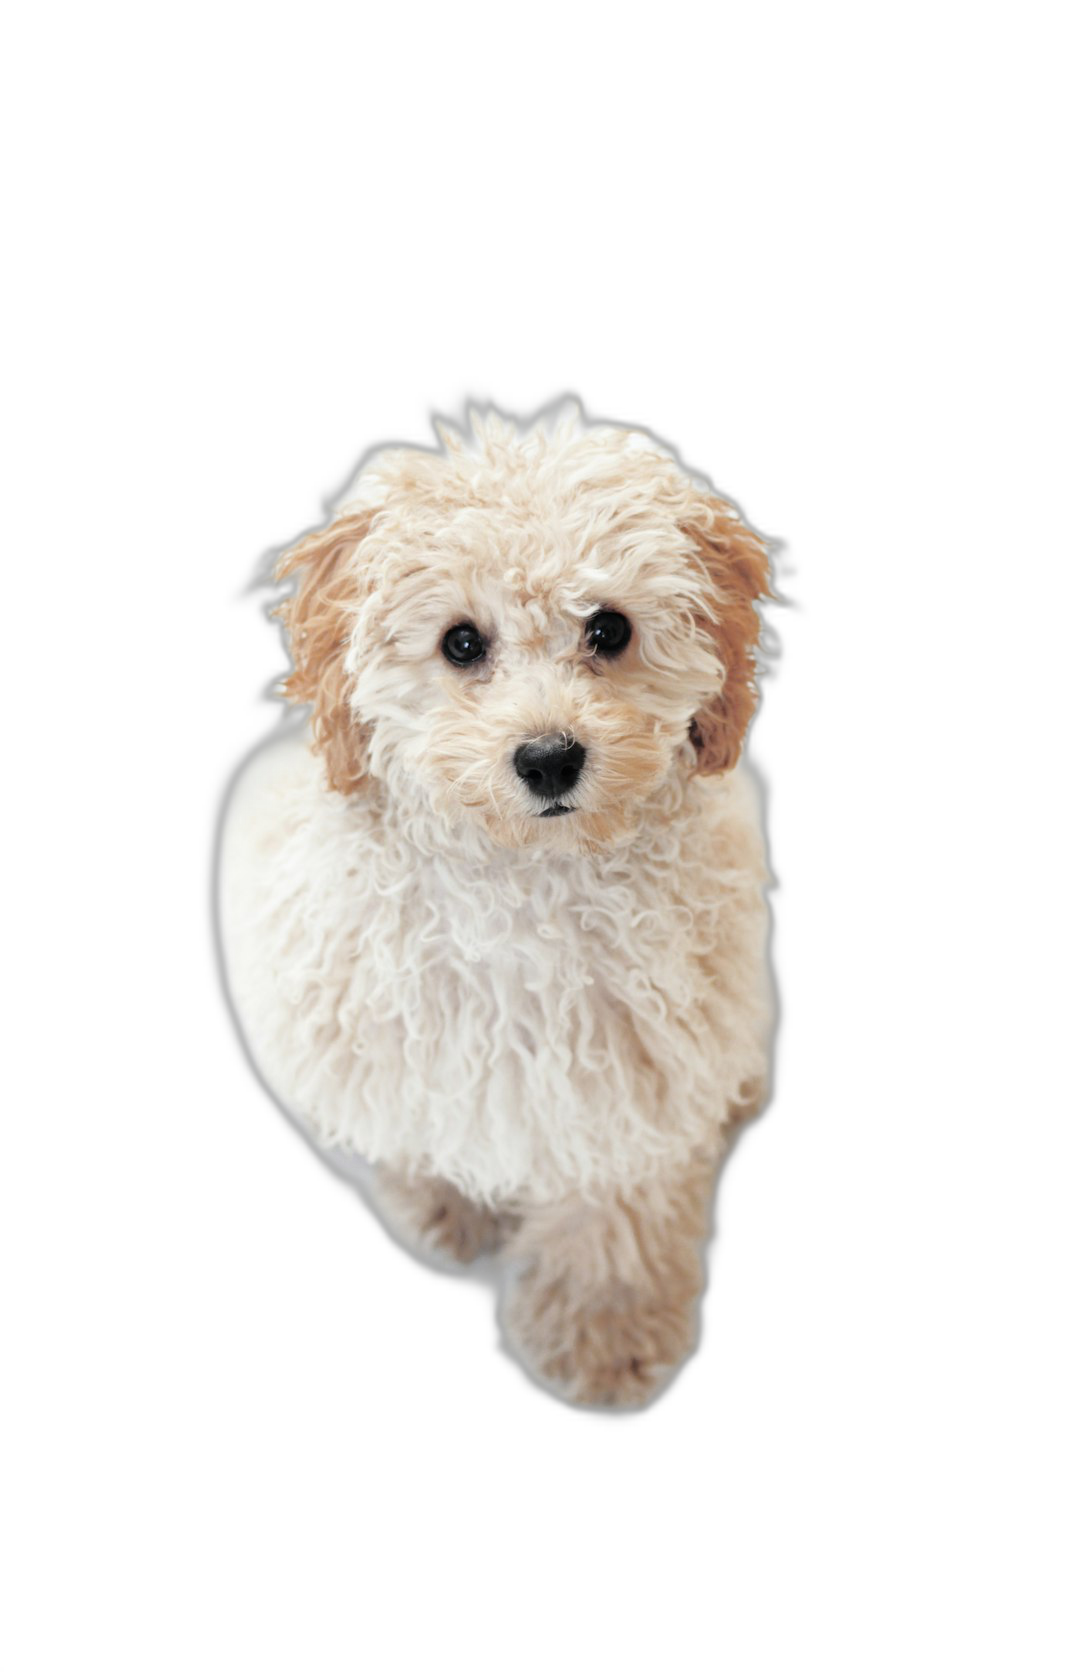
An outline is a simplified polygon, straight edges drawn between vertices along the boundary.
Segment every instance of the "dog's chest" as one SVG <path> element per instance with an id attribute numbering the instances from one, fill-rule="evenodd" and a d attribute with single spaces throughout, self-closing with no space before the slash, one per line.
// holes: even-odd
<path id="1" fill-rule="evenodd" d="M 716 938 L 715 910 L 690 910 L 660 874 L 642 880 L 623 869 L 517 858 L 479 871 L 438 859 L 416 869 L 406 885 L 383 888 L 378 858 L 350 879 L 357 893 L 343 917 L 342 943 L 328 961 L 339 972 L 332 1007 L 337 1035 L 335 1085 L 347 1074 L 349 1093 L 337 1106 L 355 1145 L 373 1158 L 420 1160 L 468 1185 L 509 1190 L 612 1169 L 620 1151 L 631 1152 L 644 1132 L 658 1148 L 699 1109 L 710 1090 L 709 1060 L 717 1037 L 704 965 Z M 312 1105 L 317 1119 L 324 1117 L 330 1101 L 320 1096 Z M 326 1016 L 325 992 L 316 1006 Z M 327 1045 L 322 1030 L 309 1036 Z"/>
<path id="2" fill-rule="evenodd" d="M 687 1150 L 719 1117 L 748 1067 L 734 1047 L 737 999 L 723 972 L 731 963 L 731 896 L 705 883 L 705 870 L 682 862 L 674 833 L 656 853 L 585 857 L 513 852 L 475 866 L 459 856 L 420 856 L 378 826 L 319 805 L 317 818 L 302 818 L 263 876 L 263 907 L 250 935 L 252 1043 L 269 1079 L 323 1141 L 352 1147 L 371 1160 L 431 1169 L 478 1196 L 551 1195 L 596 1181 L 631 1177 Z"/>
<path id="3" fill-rule="evenodd" d="M 378 1009 L 416 1060 L 459 1071 L 462 1044 L 491 1069 L 505 1055 L 524 1063 L 552 1058 L 587 1071 L 590 1038 L 615 1050 L 621 1031 L 628 1052 L 655 1021 L 675 1028 L 668 1042 L 675 1049 L 680 1017 L 690 1020 L 701 991 L 701 962 L 715 942 L 715 913 L 706 902 L 696 915 L 661 874 L 635 878 L 629 870 L 538 854 L 529 865 L 518 854 L 480 870 L 435 859 L 418 869 L 405 893 L 370 892 L 364 904 L 352 985 L 359 1023 L 364 1010 Z"/>

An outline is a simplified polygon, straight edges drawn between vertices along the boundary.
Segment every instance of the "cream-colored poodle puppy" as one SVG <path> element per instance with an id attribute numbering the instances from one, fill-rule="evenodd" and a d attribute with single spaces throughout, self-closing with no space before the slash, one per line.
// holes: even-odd
<path id="1" fill-rule="evenodd" d="M 502 1323 L 512 1348 L 541 1381 L 581 1403 L 643 1403 L 693 1348 L 714 1177 L 737 1124 L 761 1105 L 771 1024 L 763 847 L 754 789 L 736 765 L 753 706 L 757 603 L 769 591 L 766 549 L 735 511 L 646 433 L 586 422 L 575 405 L 526 426 L 477 412 L 462 433 L 439 424 L 440 450 L 391 448 L 370 460 L 329 526 L 301 540 L 278 565 L 296 587 L 281 609 L 295 665 L 283 692 L 310 709 L 310 730 L 273 738 L 240 775 L 226 813 L 221 866 L 222 931 L 228 982 L 250 1051 L 269 1085 L 324 1146 L 344 1148 L 373 1163 L 379 1207 L 401 1237 L 459 1262 L 499 1249 L 507 1259 Z"/>

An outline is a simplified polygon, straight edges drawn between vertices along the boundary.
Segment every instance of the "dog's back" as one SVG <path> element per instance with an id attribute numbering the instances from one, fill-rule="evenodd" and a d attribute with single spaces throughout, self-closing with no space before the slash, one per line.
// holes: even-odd
<path id="1" fill-rule="evenodd" d="M 219 815 L 214 881 L 214 908 L 221 973 L 236 1024 L 253 1066 L 293 1120 L 300 1120 L 285 1074 L 273 1067 L 291 1022 L 273 966 L 267 964 L 267 944 L 262 927 L 290 841 L 296 841 L 318 797 L 318 763 L 311 752 L 307 728 L 290 727 L 254 749 L 231 779 Z"/>

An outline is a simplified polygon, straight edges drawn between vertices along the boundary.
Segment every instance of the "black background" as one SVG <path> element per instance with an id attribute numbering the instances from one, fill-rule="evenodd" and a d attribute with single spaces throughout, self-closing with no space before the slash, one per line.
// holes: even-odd
<path id="1" fill-rule="evenodd" d="M 230 318 L 172 365 L 177 399 L 198 425 L 183 425 L 171 534 L 185 552 L 176 600 L 177 656 L 191 676 L 180 729 L 186 795 L 169 834 L 179 947 L 166 980 L 182 982 L 182 1028 L 173 1007 L 155 1009 L 151 1046 L 171 1067 L 159 1077 L 180 1141 L 165 1154 L 149 1207 L 160 1219 L 154 1305 L 166 1379 L 193 1443 L 246 1450 L 265 1441 L 281 1451 L 310 1435 L 442 1448 L 509 1434 L 529 1448 L 664 1448 L 665 1457 L 719 1442 L 810 1451 L 841 1427 L 848 1439 L 874 1396 L 864 1342 L 880 1274 L 864 1240 L 878 1187 L 861 1099 L 867 993 L 852 950 L 865 904 L 858 854 L 866 811 L 857 790 L 872 731 L 848 688 L 849 643 L 856 628 L 864 425 L 858 365 L 837 357 L 812 318 L 714 318 L 702 312 L 664 325 L 645 343 L 626 319 L 569 344 L 522 329 L 504 343 L 458 341 L 455 331 L 383 328 L 370 339 L 295 330 L 284 344 L 267 321 L 250 330 Z M 782 651 L 767 681 L 748 752 L 766 779 L 781 1020 L 774 1105 L 742 1139 L 723 1176 L 699 1352 L 661 1402 L 634 1419 L 583 1415 L 540 1393 L 498 1349 L 492 1291 L 429 1273 L 394 1247 L 351 1190 L 326 1172 L 256 1082 L 233 1032 L 217 976 L 209 896 L 216 811 L 228 776 L 279 717 L 261 693 L 287 666 L 279 636 L 245 588 L 265 554 L 319 524 L 366 449 L 387 440 L 435 446 L 430 411 L 461 421 L 466 399 L 527 417 L 565 392 L 580 396 L 586 415 L 648 427 L 737 504 L 755 528 L 782 541 L 778 583 L 792 606 L 768 612 Z"/>

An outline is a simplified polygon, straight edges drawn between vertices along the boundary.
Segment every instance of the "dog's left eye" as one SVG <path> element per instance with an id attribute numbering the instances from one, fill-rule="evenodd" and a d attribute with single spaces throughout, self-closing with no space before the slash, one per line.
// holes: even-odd
<path id="1" fill-rule="evenodd" d="M 442 642 L 442 652 L 447 659 L 456 665 L 463 666 L 476 661 L 483 657 L 486 651 L 486 642 L 479 630 L 471 623 L 460 623 L 447 631 Z"/>
<path id="2" fill-rule="evenodd" d="M 619 612 L 604 610 L 596 613 L 588 622 L 585 631 L 585 642 L 598 656 L 613 657 L 621 653 L 630 641 L 632 630 L 629 620 Z"/>

